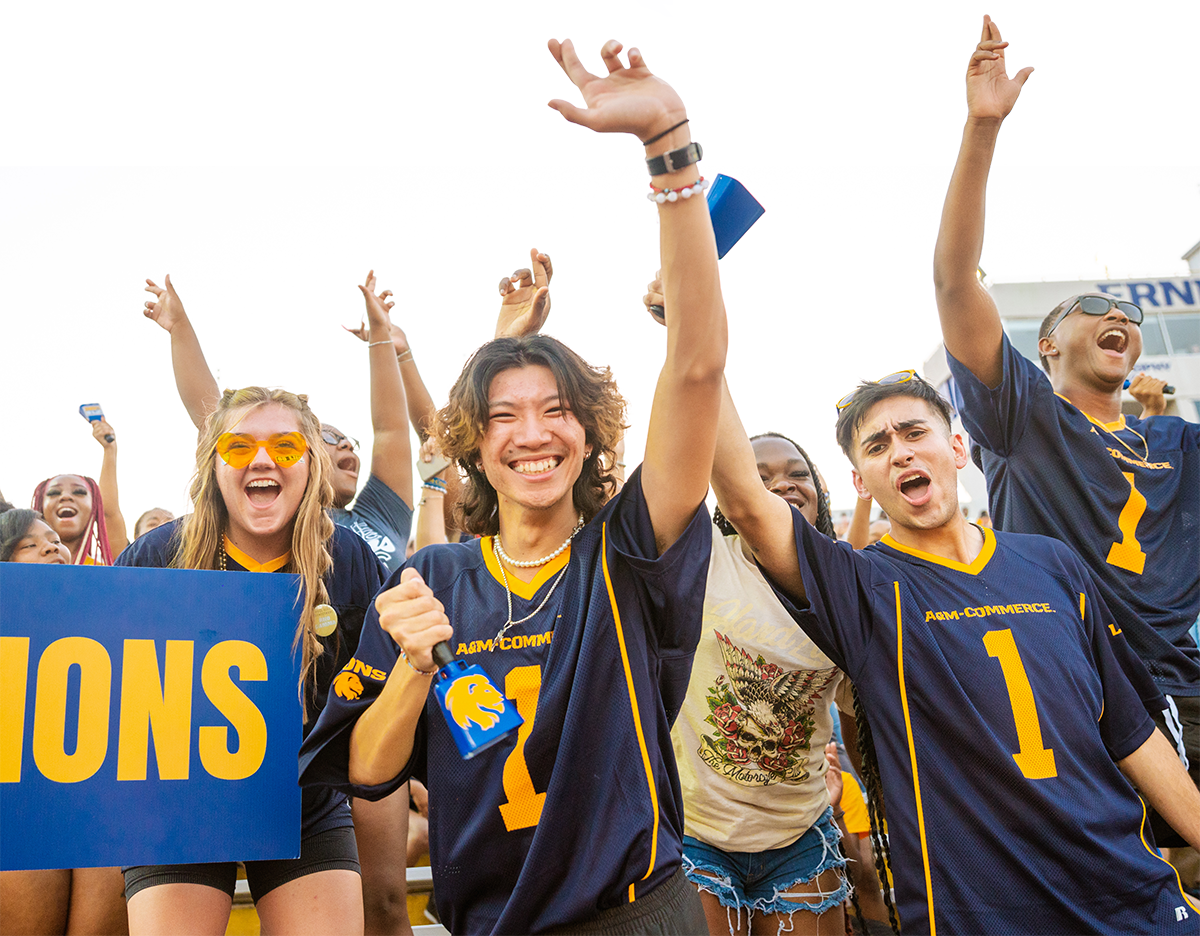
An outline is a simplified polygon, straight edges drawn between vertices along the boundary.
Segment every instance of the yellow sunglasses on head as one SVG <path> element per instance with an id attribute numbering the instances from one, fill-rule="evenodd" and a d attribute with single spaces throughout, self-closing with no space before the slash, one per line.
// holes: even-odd
<path id="1" fill-rule="evenodd" d="M 236 469 L 245 468 L 253 461 L 260 447 L 265 447 L 270 458 L 280 467 L 287 468 L 297 463 L 307 451 L 307 442 L 300 432 L 273 433 L 268 439 L 256 439 L 250 434 L 225 432 L 218 438 L 216 448 L 218 454 L 227 464 Z"/>
<path id="2" fill-rule="evenodd" d="M 908 369 L 884 376 L 872 383 L 880 385 L 888 385 L 908 382 L 908 381 L 921 379 L 915 370 Z M 851 404 L 862 388 L 858 387 L 839 399 L 835 405 L 839 414 Z"/>

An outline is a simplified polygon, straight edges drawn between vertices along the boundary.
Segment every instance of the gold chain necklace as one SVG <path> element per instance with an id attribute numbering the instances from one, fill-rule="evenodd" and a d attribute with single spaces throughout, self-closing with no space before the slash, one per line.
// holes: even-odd
<path id="1" fill-rule="evenodd" d="M 1136 458 L 1138 453 L 1133 449 L 1112 430 L 1089 415 L 1088 418 L 1093 424 L 1103 430 L 1119 443 L 1132 455 Z M 1144 448 L 1144 454 L 1142 461 L 1148 463 L 1149 457 L 1148 442 L 1144 436 L 1132 427 L 1127 425 L 1121 427 L 1131 432 L 1142 441 Z"/>

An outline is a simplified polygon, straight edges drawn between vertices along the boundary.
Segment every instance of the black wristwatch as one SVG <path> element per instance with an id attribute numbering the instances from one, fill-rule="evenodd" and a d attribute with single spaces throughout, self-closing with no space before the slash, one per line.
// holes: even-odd
<path id="1" fill-rule="evenodd" d="M 676 171 L 700 161 L 703 155 L 703 150 L 699 143 L 691 142 L 686 146 L 645 160 L 651 176 L 661 175 Z"/>

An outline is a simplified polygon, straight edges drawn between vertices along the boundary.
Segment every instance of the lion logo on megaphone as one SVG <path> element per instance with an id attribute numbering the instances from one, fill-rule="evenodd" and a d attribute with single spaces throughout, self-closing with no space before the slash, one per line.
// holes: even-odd
<path id="1" fill-rule="evenodd" d="M 502 695 L 482 675 L 467 675 L 456 680 L 445 693 L 445 703 L 455 722 L 465 730 L 473 722 L 486 731 L 500 722 L 499 713 L 505 712 L 505 703 Z"/>

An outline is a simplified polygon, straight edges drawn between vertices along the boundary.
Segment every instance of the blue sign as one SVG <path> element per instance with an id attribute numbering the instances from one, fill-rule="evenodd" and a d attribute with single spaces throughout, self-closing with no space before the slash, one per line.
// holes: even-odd
<path id="1" fill-rule="evenodd" d="M 297 690 L 299 663 L 290 650 L 300 611 L 297 576 L 135 568 L 111 568 L 4 563 L 0 565 L 0 869 L 13 870 L 291 858 L 299 855 L 301 793 L 296 777 L 302 718 Z"/>

